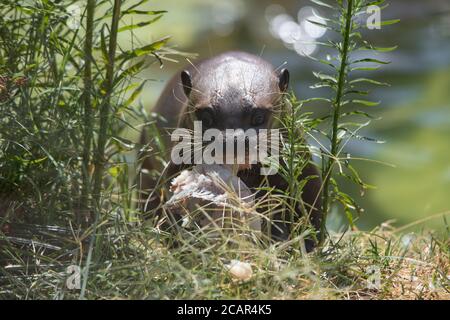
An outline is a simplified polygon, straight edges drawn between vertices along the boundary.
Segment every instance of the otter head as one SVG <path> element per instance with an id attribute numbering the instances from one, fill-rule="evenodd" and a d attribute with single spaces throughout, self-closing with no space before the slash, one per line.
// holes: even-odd
<path id="1" fill-rule="evenodd" d="M 276 72 L 272 65 L 260 58 L 250 55 L 240 53 L 233 55 L 223 55 L 199 64 L 192 72 L 186 70 L 181 72 L 181 82 L 185 93 L 189 100 L 189 111 L 195 115 L 195 120 L 201 121 L 204 129 L 215 128 L 220 130 L 231 129 L 241 129 L 245 130 L 251 128 L 258 129 L 263 128 L 267 129 L 271 126 L 273 116 L 280 108 L 282 94 L 287 90 L 289 83 L 289 73 L 286 68 Z"/>
<path id="2" fill-rule="evenodd" d="M 228 134 L 230 128 L 236 132 L 246 132 L 250 129 L 254 129 L 258 135 L 260 129 L 271 129 L 274 115 L 281 109 L 282 101 L 282 96 L 287 90 L 289 83 L 289 73 L 287 69 L 276 71 L 271 64 L 260 58 L 252 55 L 241 53 L 228 53 L 200 63 L 190 71 L 186 70 L 181 72 L 181 81 L 185 94 L 188 98 L 188 114 L 194 116 L 189 119 L 201 121 L 203 131 L 210 129 L 215 129 L 224 133 L 225 138 Z"/>

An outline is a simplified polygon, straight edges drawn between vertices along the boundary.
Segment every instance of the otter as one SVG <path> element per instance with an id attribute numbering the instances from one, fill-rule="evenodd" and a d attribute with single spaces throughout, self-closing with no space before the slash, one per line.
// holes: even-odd
<path id="1" fill-rule="evenodd" d="M 242 52 L 234 51 L 224 53 L 209 59 L 193 63 L 170 80 L 152 111 L 157 116 L 154 125 L 158 128 L 163 146 L 170 146 L 170 138 L 168 129 L 183 128 L 192 128 L 193 120 L 201 121 L 203 129 L 213 128 L 223 131 L 227 129 L 271 129 L 275 123 L 274 116 L 279 112 L 283 102 L 283 96 L 289 87 L 289 73 L 287 69 L 278 70 L 271 64 L 260 57 Z M 142 211 L 158 208 L 164 200 L 164 196 L 156 190 L 161 179 L 161 171 L 169 178 L 182 171 L 181 166 L 170 163 L 170 148 L 166 148 L 156 157 L 142 151 L 139 156 L 142 162 L 138 186 L 141 195 L 140 202 Z M 321 180 L 319 172 L 309 157 L 300 178 L 307 181 L 303 189 L 301 203 L 296 208 L 293 221 L 297 220 L 308 211 L 308 216 L 312 225 L 318 231 L 322 217 L 321 206 Z M 261 163 L 243 166 L 236 174 L 248 187 L 256 193 L 256 197 L 263 197 L 265 192 L 256 189 L 265 183 L 277 190 L 287 190 L 289 183 L 279 174 L 264 176 L 260 174 Z M 289 239 L 291 217 L 282 216 L 279 212 L 271 218 L 276 222 L 271 225 L 271 238 L 276 241 Z M 150 139 L 146 128 L 141 133 L 140 144 L 157 149 L 154 139 Z M 308 252 L 314 247 L 315 241 L 308 239 L 306 245 Z M 166 160 L 169 164 L 165 169 L 158 157 Z"/>

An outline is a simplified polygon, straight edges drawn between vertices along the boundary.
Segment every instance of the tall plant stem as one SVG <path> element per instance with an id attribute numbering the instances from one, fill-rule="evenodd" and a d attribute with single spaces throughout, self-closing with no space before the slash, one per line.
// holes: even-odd
<path id="1" fill-rule="evenodd" d="M 84 58 L 85 62 L 84 69 L 84 91 L 83 95 L 84 101 L 84 131 L 83 154 L 83 168 L 82 166 L 83 173 L 82 206 L 83 214 L 89 210 L 90 206 L 89 202 L 90 188 L 91 184 L 89 170 L 91 159 L 90 159 L 92 135 L 93 131 L 92 110 L 91 96 L 92 92 L 92 72 L 91 68 L 92 62 L 93 37 L 94 19 L 96 0 L 88 0 L 87 7 L 85 44 L 84 51 Z M 82 216 L 78 216 L 78 224 L 83 223 Z"/>
<path id="2" fill-rule="evenodd" d="M 106 67 L 106 74 L 103 91 L 106 92 L 100 108 L 100 120 L 98 138 L 97 149 L 94 156 L 95 165 L 93 194 L 94 204 L 100 210 L 100 199 L 105 160 L 105 148 L 107 140 L 110 112 L 110 102 L 113 88 L 114 76 L 114 70 L 115 58 L 117 43 L 118 25 L 120 17 L 120 0 L 115 0 L 114 3 L 113 13 L 108 52 L 108 59 Z"/>
<path id="3" fill-rule="evenodd" d="M 110 101 L 112 93 L 114 80 L 114 68 L 117 43 L 118 26 L 121 12 L 121 0 L 115 0 L 114 3 L 108 51 L 108 59 L 106 69 L 106 75 L 103 89 L 105 95 L 100 108 L 100 120 L 97 147 L 94 157 L 95 166 L 94 169 L 94 183 L 92 193 L 95 215 L 92 233 L 90 240 L 88 253 L 86 261 L 86 266 L 83 273 L 84 274 L 82 287 L 80 294 L 80 299 L 84 298 L 89 273 L 89 269 L 92 258 L 93 247 L 95 243 L 97 228 L 101 210 L 101 194 L 102 184 L 105 162 L 105 148 L 107 140 L 110 112 Z"/>
<path id="4" fill-rule="evenodd" d="M 331 145 L 331 152 L 330 157 L 327 162 L 327 166 L 324 171 L 325 175 L 324 180 L 323 214 L 324 215 L 321 223 L 320 238 L 320 245 L 322 245 L 326 236 L 326 222 L 330 207 L 329 204 L 330 182 L 334 165 L 336 161 L 339 143 L 338 142 L 338 126 L 340 114 L 341 100 L 342 100 L 346 77 L 348 63 L 349 45 L 350 34 L 352 28 L 353 0 L 347 0 L 347 10 L 345 20 L 344 40 L 341 53 L 341 62 L 337 87 L 336 96 L 333 105 L 333 121 Z"/>

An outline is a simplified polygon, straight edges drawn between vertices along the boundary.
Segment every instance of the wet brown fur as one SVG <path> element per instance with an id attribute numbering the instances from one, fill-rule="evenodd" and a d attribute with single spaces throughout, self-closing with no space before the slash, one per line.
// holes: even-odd
<path id="1" fill-rule="evenodd" d="M 289 73 L 284 69 L 279 71 L 262 58 L 242 52 L 227 52 L 207 60 L 195 62 L 170 80 L 152 111 L 166 120 L 157 119 L 156 123 L 167 149 L 161 156 L 169 162 L 170 156 L 170 129 L 181 128 L 192 129 L 192 123 L 198 113 L 204 108 L 214 113 L 216 121 L 212 127 L 222 130 L 228 129 L 271 128 L 273 114 L 279 112 L 282 104 L 282 96 L 288 87 Z M 154 177 L 142 173 L 138 179 L 138 187 L 141 192 L 140 203 L 143 212 L 160 207 L 165 197 L 160 186 L 168 183 L 183 167 L 170 164 L 165 168 L 152 156 L 143 151 L 140 155 L 143 170 L 156 173 Z M 300 179 L 315 176 L 308 180 L 302 191 L 303 206 L 297 205 L 294 220 L 298 220 L 306 211 L 313 226 L 318 230 L 321 219 L 321 181 L 319 172 L 312 163 L 307 163 Z M 288 184 L 280 174 L 268 176 L 266 182 L 259 171 L 260 165 L 254 165 L 249 169 L 240 171 L 238 175 L 250 189 L 259 188 L 264 182 L 277 189 L 287 190 Z M 272 239 L 277 240 L 286 240 L 289 236 L 289 224 L 281 222 L 272 227 Z M 255 109 L 263 110 L 269 119 L 259 126 L 252 125 L 251 116 Z M 157 149 L 144 128 L 139 143 Z M 309 251 L 314 245 L 314 241 L 308 240 L 306 244 Z M 264 192 L 258 191 L 257 197 L 264 197 Z M 282 220 L 281 213 L 272 219 Z M 284 217 L 285 221 L 290 221 L 290 217 Z M 163 177 L 158 173 L 164 172 Z"/>

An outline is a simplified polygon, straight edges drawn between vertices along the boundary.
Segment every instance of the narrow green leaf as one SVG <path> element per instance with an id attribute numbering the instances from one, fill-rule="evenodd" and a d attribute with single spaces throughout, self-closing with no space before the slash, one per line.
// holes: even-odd
<path id="1" fill-rule="evenodd" d="M 364 95 L 368 95 L 369 92 L 368 91 L 354 90 L 347 90 L 349 91 L 345 91 L 344 94 L 345 95 L 353 94 Z"/>
<path id="2" fill-rule="evenodd" d="M 313 72 L 313 75 L 317 78 L 324 81 L 329 81 L 335 84 L 336 82 L 337 84 L 337 79 L 334 77 L 330 75 L 325 74 L 318 72 Z"/>
<path id="3" fill-rule="evenodd" d="M 124 26 L 118 29 L 118 32 L 124 32 L 122 31 L 132 30 L 148 26 L 149 25 L 158 21 L 164 15 L 160 15 L 150 20 L 142 22 L 136 24 L 132 24 Z"/>
<path id="4" fill-rule="evenodd" d="M 390 86 L 390 84 L 377 81 L 372 79 L 364 78 L 357 78 L 359 79 L 355 79 L 349 82 L 350 84 L 363 83 L 370 83 L 375 85 L 386 86 Z"/>
<path id="5" fill-rule="evenodd" d="M 395 50 L 399 47 L 398 46 L 388 47 L 376 47 L 370 44 L 366 43 L 364 44 L 366 45 L 359 48 L 357 49 L 360 50 L 373 50 L 375 51 L 384 53 L 385 52 L 390 52 Z"/>
<path id="6" fill-rule="evenodd" d="M 149 54 L 151 54 L 160 49 L 165 45 L 170 38 L 171 37 L 167 36 L 148 45 L 138 48 L 127 51 L 121 54 L 116 58 L 119 59 L 128 59 L 137 57 Z"/>
<path id="7" fill-rule="evenodd" d="M 338 29 L 332 26 L 325 24 L 312 20 L 307 19 L 308 22 L 318 26 L 325 29 L 335 31 L 336 31 L 337 33 Z"/>
<path id="8" fill-rule="evenodd" d="M 398 46 L 394 46 L 392 47 L 373 47 L 373 50 L 375 50 L 379 52 L 390 52 L 395 50 L 399 47 Z"/>
<path id="9" fill-rule="evenodd" d="M 392 25 L 397 23 L 400 22 L 400 19 L 395 19 L 393 20 L 389 20 L 383 21 L 379 24 L 382 26 Z"/>
<path id="10" fill-rule="evenodd" d="M 329 87 L 327 88 L 332 88 L 334 90 L 336 89 L 336 85 L 333 85 L 329 83 L 320 82 L 322 83 L 317 83 L 313 85 L 309 86 L 309 88 L 313 89 L 324 88 Z"/>
<path id="11" fill-rule="evenodd" d="M 375 102 L 366 100 L 354 99 L 356 100 L 352 100 L 352 103 L 365 105 L 366 106 L 370 106 L 370 107 L 374 106 L 378 106 L 381 102 Z"/>
<path id="12" fill-rule="evenodd" d="M 352 213 L 351 212 L 348 207 L 349 206 L 345 206 L 345 213 L 348 221 L 351 228 L 352 229 L 356 228 L 355 227 L 355 226 Z"/>
<path id="13" fill-rule="evenodd" d="M 124 107 L 128 107 L 129 106 L 135 101 L 142 91 L 146 82 L 147 81 L 143 81 L 132 93 L 129 98 L 128 98 L 124 104 Z"/>
<path id="14" fill-rule="evenodd" d="M 142 60 L 138 62 L 129 67 L 117 76 L 114 82 L 114 86 L 115 86 L 121 82 L 124 78 L 128 77 L 132 77 L 141 71 L 143 66 L 145 62 L 145 60 Z"/>
<path id="15" fill-rule="evenodd" d="M 360 59 L 352 61 L 351 64 L 362 63 L 376 63 L 385 65 L 391 63 L 388 61 L 382 61 L 377 59 L 371 58 L 363 58 L 365 59 Z"/>
<path id="16" fill-rule="evenodd" d="M 158 15 L 163 14 L 168 12 L 164 10 L 155 11 L 151 11 L 135 10 L 131 9 L 133 10 L 127 10 L 122 12 L 122 15 L 132 14 L 145 15 Z"/>
<path id="17" fill-rule="evenodd" d="M 302 101 L 303 103 L 307 103 L 311 102 L 320 101 L 324 102 L 331 103 L 331 100 L 327 98 L 315 97 L 317 98 L 310 98 Z"/>
<path id="18" fill-rule="evenodd" d="M 342 114 L 342 117 L 356 115 L 365 117 L 371 119 L 378 120 L 382 118 L 376 118 L 369 114 L 369 113 L 358 110 L 353 110 L 355 111 L 347 112 Z"/>
<path id="19" fill-rule="evenodd" d="M 351 71 L 375 71 L 380 69 L 380 67 L 378 66 L 376 67 L 359 67 L 351 68 L 350 72 Z"/>

